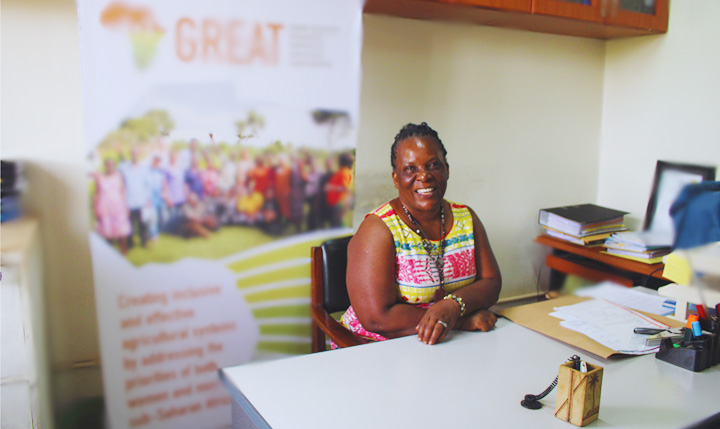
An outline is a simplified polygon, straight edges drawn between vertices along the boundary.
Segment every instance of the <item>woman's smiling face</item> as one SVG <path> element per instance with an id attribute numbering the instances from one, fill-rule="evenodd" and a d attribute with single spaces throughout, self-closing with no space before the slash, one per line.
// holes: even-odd
<path id="1" fill-rule="evenodd" d="M 424 211 L 438 210 L 443 199 L 449 176 L 449 167 L 436 140 L 431 137 L 411 137 L 397 143 L 395 167 L 392 173 L 394 185 L 398 189 L 400 201 L 412 211 L 416 213 Z"/>

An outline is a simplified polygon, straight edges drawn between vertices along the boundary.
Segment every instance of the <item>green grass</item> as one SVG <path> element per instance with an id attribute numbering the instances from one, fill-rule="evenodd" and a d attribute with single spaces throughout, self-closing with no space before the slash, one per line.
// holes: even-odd
<path id="1" fill-rule="evenodd" d="M 134 266 L 140 266 L 150 263 L 172 263 L 185 258 L 196 258 L 212 260 L 220 259 L 245 250 L 271 242 L 277 238 L 269 235 L 256 228 L 237 226 L 225 226 L 214 232 L 210 238 L 206 239 L 200 237 L 184 238 L 160 233 L 156 241 L 150 243 L 144 248 L 139 245 L 137 237 L 135 236 L 136 246 L 129 250 L 126 257 Z"/>
<path id="2" fill-rule="evenodd" d="M 140 246 L 138 236 L 134 237 L 136 245 L 127 252 L 126 257 L 134 266 L 141 266 L 150 263 L 172 263 L 185 258 L 197 258 L 211 260 L 221 259 L 246 250 L 270 243 L 276 240 L 292 236 L 292 227 L 288 226 L 286 233 L 279 236 L 268 235 L 258 228 L 241 226 L 225 226 L 212 233 L 212 237 L 205 239 L 200 237 L 186 238 L 160 233 L 157 239 L 153 242 L 149 242 L 145 248 Z M 310 247 L 319 245 L 325 240 L 319 239 L 299 243 L 274 250 L 272 254 L 272 261 L 281 261 L 310 256 Z M 264 253 L 238 261 L 228 266 L 232 271 L 240 272 L 268 264 L 268 254 Z"/>

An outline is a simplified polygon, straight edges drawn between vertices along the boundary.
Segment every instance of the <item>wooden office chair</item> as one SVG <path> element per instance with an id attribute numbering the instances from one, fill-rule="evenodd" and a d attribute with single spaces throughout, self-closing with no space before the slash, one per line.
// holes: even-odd
<path id="1" fill-rule="evenodd" d="M 326 350 L 326 335 L 341 348 L 368 343 L 368 341 L 346 329 L 329 314 L 346 310 L 350 304 L 346 284 L 347 248 L 351 236 L 325 241 L 320 247 L 311 247 L 311 295 L 312 331 L 312 353 Z"/>

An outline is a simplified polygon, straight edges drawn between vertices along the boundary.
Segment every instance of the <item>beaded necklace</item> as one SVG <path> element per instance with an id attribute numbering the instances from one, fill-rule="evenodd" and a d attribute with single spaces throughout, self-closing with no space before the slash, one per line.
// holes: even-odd
<path id="1" fill-rule="evenodd" d="M 438 272 L 439 280 L 439 286 L 434 295 L 434 301 L 437 302 L 443 299 L 445 295 L 444 282 L 444 258 L 445 244 L 444 242 L 445 228 L 444 204 L 441 203 L 441 224 L 440 253 L 438 254 L 433 253 L 433 246 L 422 229 L 419 223 L 411 214 L 404 204 L 401 202 L 402 207 L 406 215 L 417 229 L 416 231 L 420 237 L 423 247 L 433 262 Z M 426 267 L 426 272 L 430 278 L 434 280 L 429 264 Z"/>

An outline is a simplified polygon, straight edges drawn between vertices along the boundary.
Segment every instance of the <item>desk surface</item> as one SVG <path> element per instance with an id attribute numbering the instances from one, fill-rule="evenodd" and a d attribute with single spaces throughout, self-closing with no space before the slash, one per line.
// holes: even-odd
<path id="1" fill-rule="evenodd" d="M 589 426 L 668 428 L 684 427 L 720 411 L 717 392 L 720 385 L 720 366 L 694 373 L 656 359 L 651 355 L 608 360 L 600 359 L 501 318 L 493 332 L 453 332 L 451 340 L 434 346 L 423 345 L 414 336 L 338 350 L 273 361 L 260 362 L 222 369 L 219 374 L 233 396 L 250 418 L 264 420 L 273 428 L 326 427 L 500 427 L 569 428 L 575 426 L 554 417 L 555 391 L 542 400 L 544 407 L 536 411 L 524 409 L 520 404 L 525 394 L 540 394 L 558 374 L 559 366 L 574 354 L 604 368 L 599 419 Z"/>

